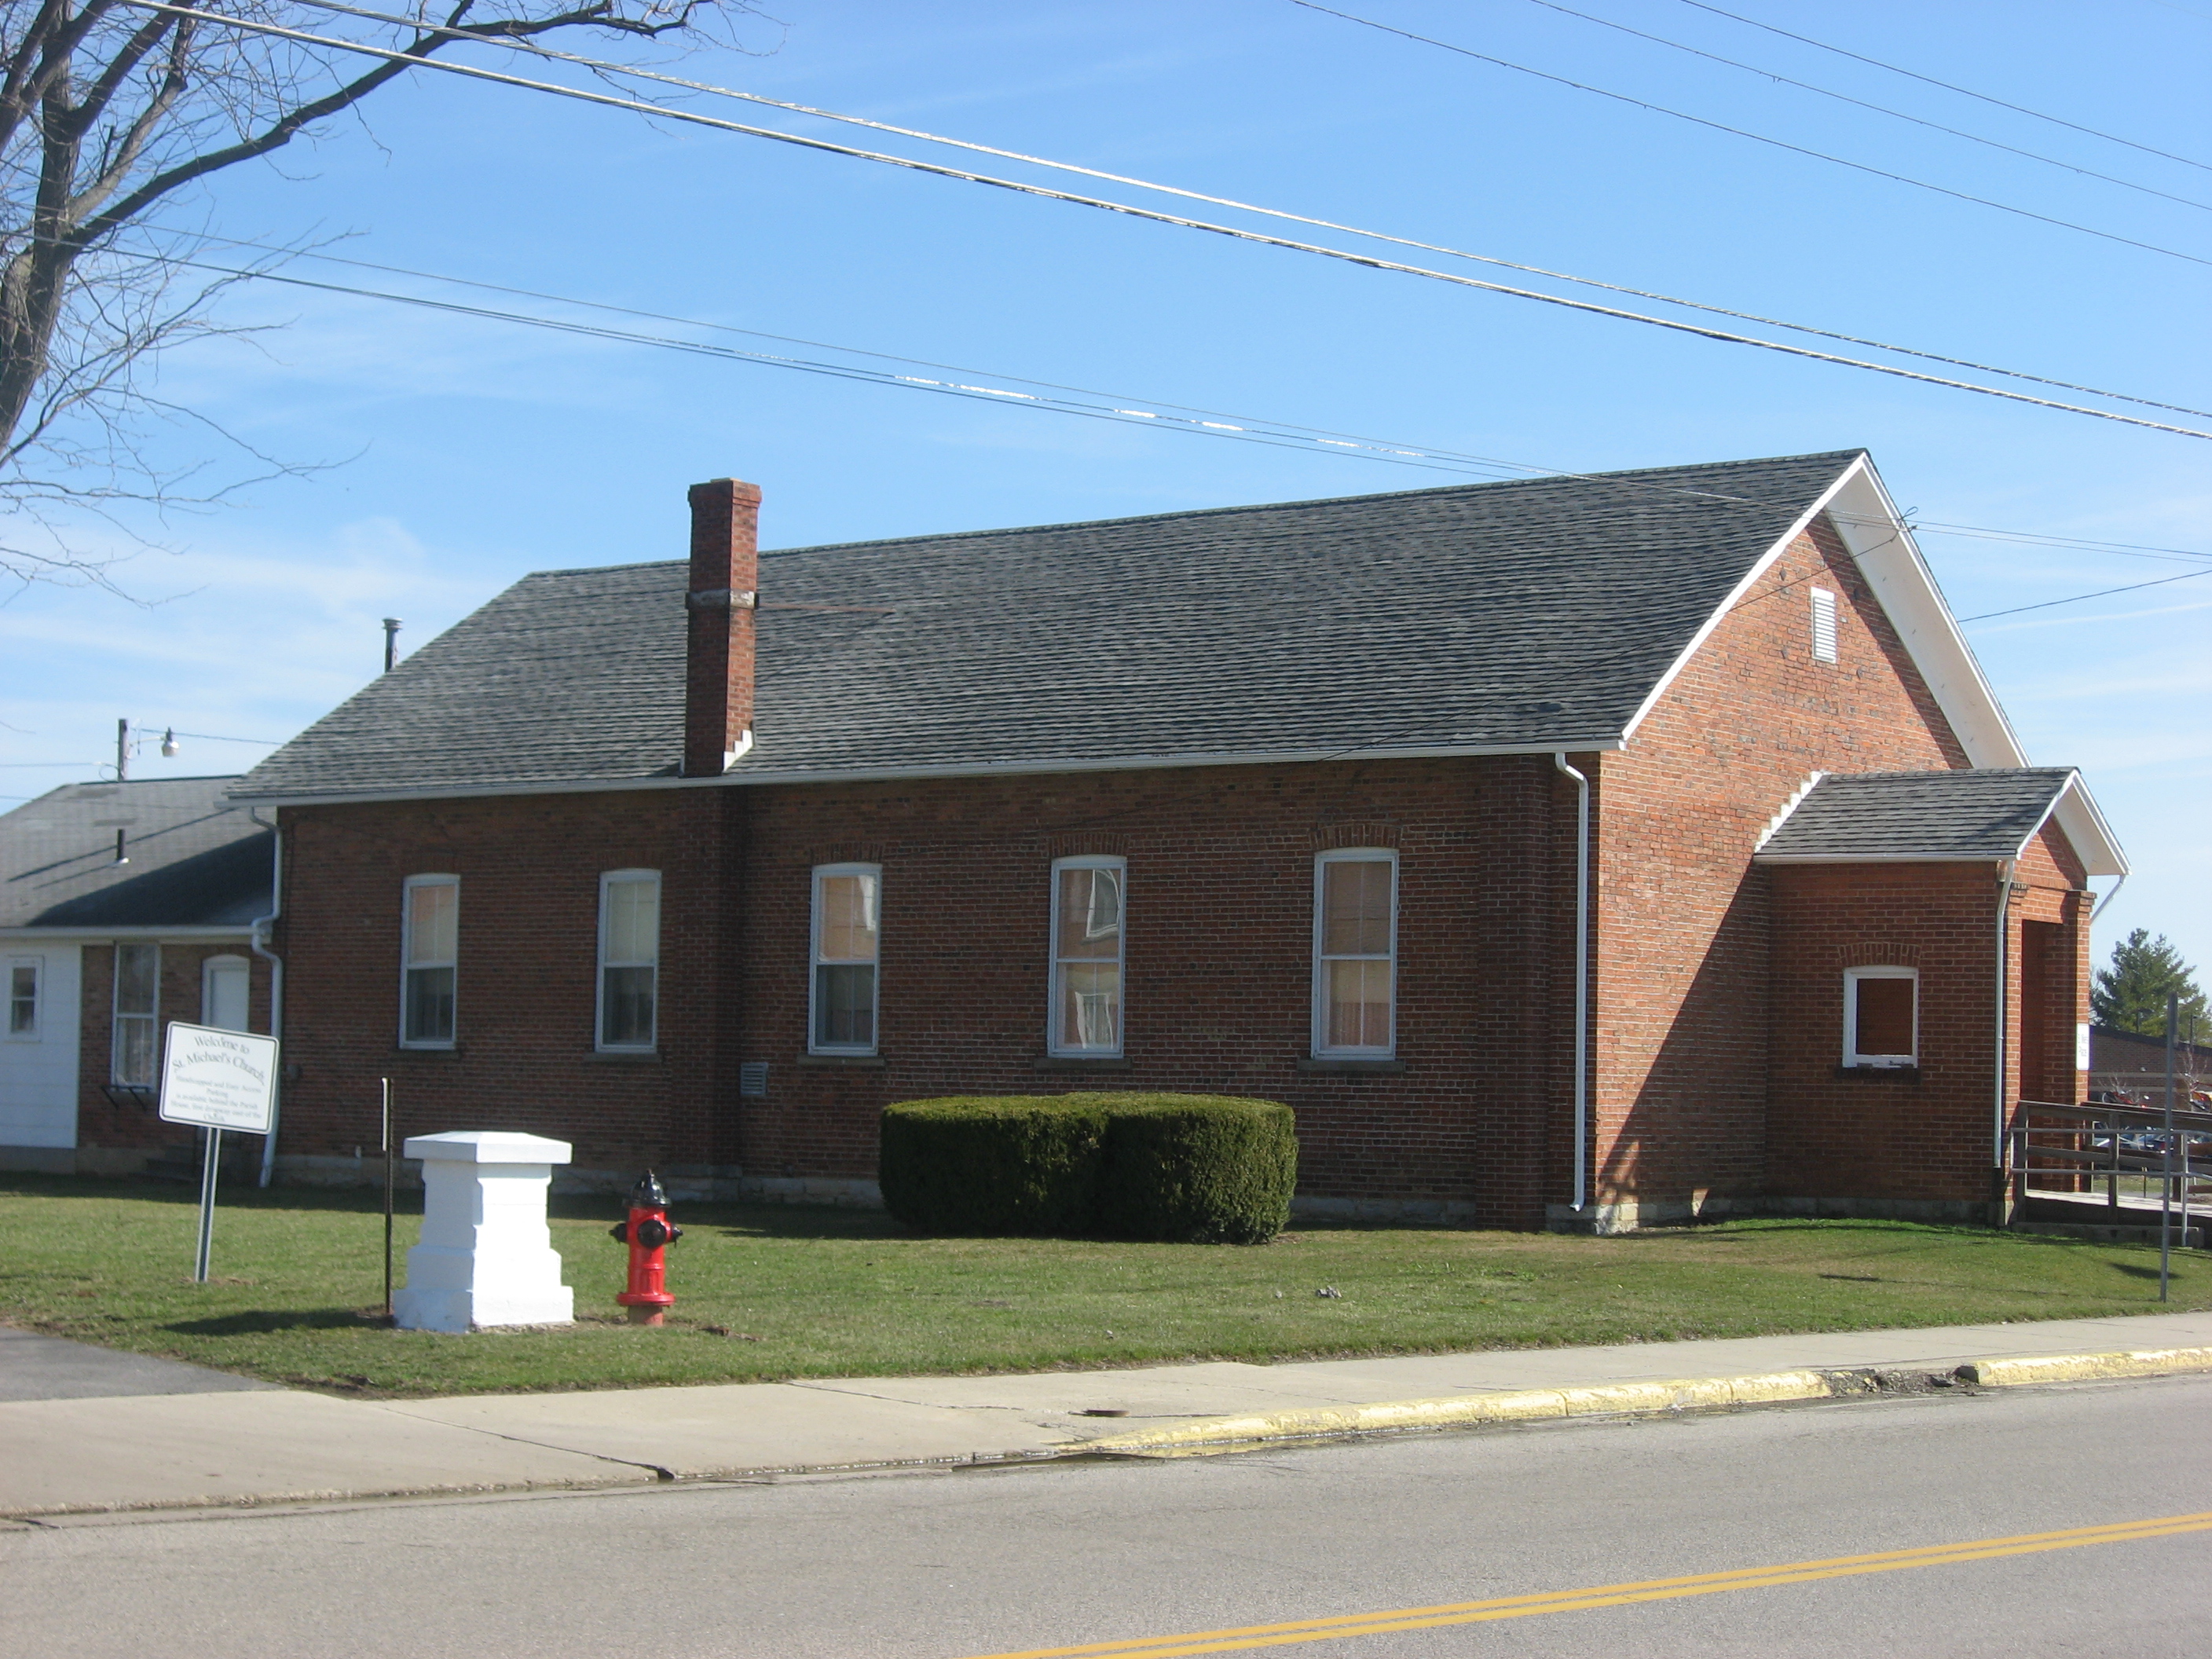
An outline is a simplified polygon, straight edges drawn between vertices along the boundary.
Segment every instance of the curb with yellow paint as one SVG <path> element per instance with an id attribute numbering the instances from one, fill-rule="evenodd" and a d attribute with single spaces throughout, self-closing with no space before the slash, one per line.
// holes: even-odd
<path id="1" fill-rule="evenodd" d="M 1863 1370 L 1800 1370 L 1739 1376 L 1476 1394 L 1394 1402 L 1291 1410 L 1200 1419 L 1082 1441 L 1066 1449 L 1083 1453 L 1158 1455 L 1267 1443 L 1595 1416 L 1654 1415 L 1875 1395 L 1893 1389 L 1914 1372 Z M 1923 1376 L 1927 1385 L 1966 1384 L 1982 1388 L 2151 1376 L 2212 1370 L 2212 1347 L 1977 1359 L 1960 1364 L 1947 1376 Z"/>

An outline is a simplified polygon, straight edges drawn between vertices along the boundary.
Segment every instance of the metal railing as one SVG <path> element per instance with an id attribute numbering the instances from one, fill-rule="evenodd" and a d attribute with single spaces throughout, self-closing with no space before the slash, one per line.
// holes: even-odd
<path id="1" fill-rule="evenodd" d="M 2014 1206 L 2037 1197 L 2080 1201 L 2103 1188 L 2106 1209 L 2116 1221 L 2130 1212 L 2137 1222 L 2164 1205 L 2177 1209 L 2185 1229 L 2193 1196 L 2212 1198 L 2212 1112 L 2176 1109 L 2171 1115 L 2173 1140 L 2170 1153 L 2164 1139 L 2168 1116 L 2162 1108 L 2021 1101 L 2016 1103 L 2008 1133 L 2008 1167 Z"/>

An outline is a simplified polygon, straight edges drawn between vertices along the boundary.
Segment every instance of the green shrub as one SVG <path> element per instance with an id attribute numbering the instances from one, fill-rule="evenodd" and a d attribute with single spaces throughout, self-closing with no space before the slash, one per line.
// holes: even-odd
<path id="1" fill-rule="evenodd" d="M 885 1206 L 895 1218 L 924 1232 L 990 1235 L 1059 1235 L 1089 1231 L 1097 1210 L 1097 1190 L 1108 1112 L 1091 1097 L 954 1097 L 894 1104 L 885 1110 L 881 1127 L 879 1181 Z"/>
<path id="2" fill-rule="evenodd" d="M 1082 1092 L 1051 1097 L 963 1097 L 895 1103 L 883 1115 L 879 1176 L 884 1201 L 892 1216 L 919 1230 L 939 1233 L 1096 1235 L 1160 1241 L 1260 1243 L 1283 1229 L 1296 1176 L 1294 1115 L 1287 1105 L 1240 1097 L 1136 1092 Z"/>

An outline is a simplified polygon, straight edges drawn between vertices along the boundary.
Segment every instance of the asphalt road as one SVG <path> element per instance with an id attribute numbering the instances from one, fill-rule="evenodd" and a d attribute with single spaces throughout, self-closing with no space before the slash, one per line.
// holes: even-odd
<path id="1" fill-rule="evenodd" d="M 1323 1656 L 1705 1655 L 2181 1656 L 2204 1649 L 2212 1597 L 2212 1381 L 2190 1379 L 1837 1404 L 1663 1421 L 1558 1425 L 1208 1458 L 368 1507 L 244 1517 L 81 1521 L 0 1531 L 0 1653 L 31 1656 L 303 1655 L 848 1659 L 880 1655 L 957 1659 L 1099 1643 L 1091 1656 L 1245 1651 Z M 1332 1618 L 1341 1626 L 1278 1631 L 1267 1647 L 1218 1632 Z M 1443 1607 L 1429 1628 L 1389 1625 L 1395 1610 Z M 2195 1516 L 2163 1533 L 2131 1523 Z"/>

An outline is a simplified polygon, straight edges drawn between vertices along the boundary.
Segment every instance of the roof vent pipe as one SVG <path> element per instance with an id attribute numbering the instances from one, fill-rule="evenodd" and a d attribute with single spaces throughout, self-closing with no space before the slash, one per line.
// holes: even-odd
<path id="1" fill-rule="evenodd" d="M 1555 769 L 1577 784 L 1577 811 L 1575 970 L 1573 1209 L 1579 1214 L 1586 1209 L 1589 1199 L 1589 1168 L 1588 1048 L 1589 1035 L 1589 784 L 1586 775 L 1568 764 L 1565 752 L 1554 752 Z"/>
<path id="2" fill-rule="evenodd" d="M 690 488 L 691 539 L 688 590 L 684 776 L 720 776 L 751 744 L 755 681 L 758 487 L 726 477 L 695 485 Z"/>

